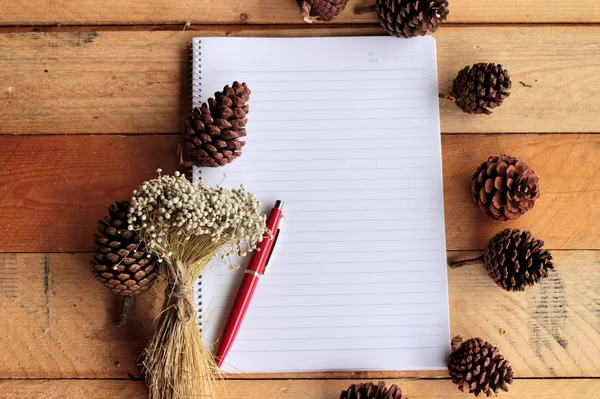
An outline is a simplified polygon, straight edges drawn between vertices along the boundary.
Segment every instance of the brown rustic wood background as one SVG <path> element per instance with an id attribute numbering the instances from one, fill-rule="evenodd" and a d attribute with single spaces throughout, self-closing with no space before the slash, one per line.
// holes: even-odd
<path id="1" fill-rule="evenodd" d="M 135 360 L 150 336 L 160 300 L 159 290 L 139 298 L 127 329 L 119 331 L 113 322 L 116 298 L 94 280 L 89 270 L 90 235 L 111 201 L 126 197 L 141 181 L 153 177 L 156 167 L 172 171 L 177 165 L 175 150 L 183 118 L 189 110 L 189 42 L 193 36 L 309 36 L 384 35 L 373 15 L 354 16 L 352 9 L 367 0 L 351 0 L 346 10 L 332 23 L 308 25 L 302 21 L 295 0 L 40 0 L 20 1 L 0 0 L 0 335 L 0 398 L 145 398 L 147 393 Z M 448 91 L 455 73 L 467 64 L 490 61 L 502 63 L 510 72 L 514 82 L 511 98 L 490 117 L 472 117 L 447 102 L 441 103 L 448 258 L 457 260 L 483 248 L 488 238 L 507 225 L 527 229 L 546 242 L 556 257 L 557 270 L 550 279 L 522 294 L 509 294 L 496 287 L 480 266 L 450 271 L 451 333 L 485 338 L 497 344 L 514 365 L 517 379 L 504 398 L 598 398 L 600 389 L 600 134 L 600 3 L 596 0 L 569 1 L 561 0 L 450 0 L 450 19 L 437 33 L 440 91 Z M 223 383 L 219 399 L 335 399 L 352 381 L 379 378 L 399 383 L 412 399 L 469 398 L 455 389 L 443 372 L 386 372 L 238 376 Z M 540 176 L 542 195 L 534 210 L 516 222 L 504 224 L 486 219 L 469 200 L 469 178 L 475 165 L 491 155 L 505 152 L 525 159 Z"/>

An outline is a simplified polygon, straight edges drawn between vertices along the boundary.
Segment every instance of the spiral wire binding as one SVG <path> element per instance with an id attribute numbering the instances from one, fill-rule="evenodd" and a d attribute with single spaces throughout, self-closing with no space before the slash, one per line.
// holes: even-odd
<path id="1" fill-rule="evenodd" d="M 196 107 L 200 107 L 201 91 L 202 93 L 201 82 L 201 40 L 197 39 L 193 39 L 190 48 L 191 78 L 190 76 L 192 110 Z M 202 332 L 202 276 L 200 276 L 195 285 L 197 312 L 197 322 L 200 332 Z M 194 178 L 194 167 L 192 166 L 186 170 L 186 177 L 188 180 L 193 182 Z"/>

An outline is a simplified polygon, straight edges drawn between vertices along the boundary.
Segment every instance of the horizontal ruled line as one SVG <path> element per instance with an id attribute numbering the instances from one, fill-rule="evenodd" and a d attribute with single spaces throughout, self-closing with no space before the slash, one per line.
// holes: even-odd
<path id="1" fill-rule="evenodd" d="M 350 188 L 328 189 L 316 190 L 318 189 L 314 189 L 284 190 L 277 190 L 278 193 L 303 192 L 305 193 L 318 192 L 328 192 L 351 191 L 356 191 L 355 186 Z M 426 186 L 424 187 L 402 187 L 397 189 L 404 189 L 402 190 L 411 189 L 419 189 L 434 188 Z M 369 188 L 368 191 L 386 191 L 390 190 L 390 188 Z M 273 190 L 253 190 L 254 194 L 255 193 L 273 192 Z M 402 220 L 408 220 L 406 219 L 399 219 Z M 416 220 L 414 219 L 407 219 L 410 220 Z"/>
<path id="2" fill-rule="evenodd" d="M 432 251 L 436 249 L 403 249 L 405 250 L 399 249 L 379 249 L 375 251 L 365 251 L 361 250 L 351 251 L 353 250 L 335 251 L 328 250 L 320 251 L 315 251 L 314 249 L 310 249 L 310 254 L 320 254 L 324 253 L 331 254 L 344 254 L 349 253 L 356 254 L 358 253 L 371 254 L 374 252 L 380 253 L 383 252 L 395 252 L 399 253 L 406 252 L 419 252 Z M 289 255 L 295 255 L 306 254 L 308 251 L 294 252 L 286 252 L 278 251 L 277 253 L 278 255 L 282 254 Z"/>
<path id="3" fill-rule="evenodd" d="M 270 305 L 264 306 L 254 305 L 253 303 L 252 308 L 294 308 L 317 307 L 324 307 L 324 304 L 320 304 L 295 306 L 282 305 L 280 306 L 274 306 Z M 400 302 L 384 303 L 368 304 L 363 306 L 385 306 L 406 305 L 415 304 L 413 300 L 412 302 Z M 339 307 L 358 306 L 362 306 L 359 304 L 336 304 L 334 305 L 326 305 L 326 307 Z M 419 301 L 417 304 L 421 305 L 422 304 L 436 304 L 441 303 L 438 301 Z"/>
<path id="4" fill-rule="evenodd" d="M 311 161 L 309 162 L 318 161 L 336 161 L 336 159 L 328 158 L 307 158 L 305 159 L 285 159 L 277 160 L 277 162 L 294 162 Z M 432 157 L 423 156 L 419 157 L 407 156 L 399 156 L 397 157 L 385 157 L 387 158 L 378 157 L 375 159 L 380 160 L 389 160 L 410 159 L 431 159 Z M 264 162 L 264 159 L 255 160 L 251 160 L 245 159 L 244 162 Z M 373 157 L 369 157 L 367 158 L 353 158 L 353 160 L 369 160 Z"/>
<path id="5" fill-rule="evenodd" d="M 414 218 L 387 218 L 373 219 L 369 219 L 369 221 L 396 221 L 417 220 L 433 220 L 437 219 L 433 217 L 428 218 L 422 217 L 418 217 Z M 318 221 L 319 223 L 328 222 L 360 222 L 355 219 L 341 220 L 331 220 L 323 219 Z M 310 223 L 314 224 L 314 221 L 286 221 L 286 225 L 288 223 L 300 224 L 301 223 Z"/>
<path id="6" fill-rule="evenodd" d="M 389 88 L 370 88 L 342 88 L 334 89 L 336 88 L 318 89 L 303 89 L 281 90 L 253 90 L 253 93 L 284 93 L 307 92 L 320 93 L 325 92 L 348 91 L 356 92 L 357 91 L 389 91 L 396 90 L 400 91 L 411 90 L 421 90 L 425 88 L 419 87 L 415 88 L 411 87 Z M 322 82 L 328 82 L 327 80 Z M 356 99 L 358 101 L 362 99 Z"/>
<path id="7" fill-rule="evenodd" d="M 316 296 L 357 296 L 366 295 L 370 296 L 377 295 L 382 295 L 382 292 L 374 292 L 370 293 L 359 293 L 361 294 L 353 293 L 347 293 L 325 294 L 319 294 Z M 404 295 L 427 294 L 440 293 L 440 290 L 432 290 L 428 291 L 403 292 L 393 293 L 393 295 Z M 293 297 L 306 297 L 306 295 L 304 294 L 293 295 L 289 294 L 285 294 L 281 295 L 256 295 L 253 297 L 268 298 Z M 231 296 L 223 296 L 223 298 L 228 297 L 233 297 Z"/>
<path id="8" fill-rule="evenodd" d="M 263 139 L 257 138 L 255 133 L 252 139 L 252 142 L 262 143 L 265 142 L 300 142 L 304 141 L 309 142 L 317 141 L 321 142 L 326 141 L 333 141 L 337 142 L 341 140 L 359 140 L 355 138 L 322 138 L 307 138 L 303 137 L 281 138 L 282 139 L 274 138 L 267 138 Z M 413 136 L 391 137 L 372 137 L 370 136 L 365 138 L 370 141 L 377 140 L 420 140 L 427 141 L 424 139 L 429 139 L 433 136 Z M 330 130 L 326 128 L 324 134 L 328 134 Z M 271 132 L 280 132 L 280 130 L 268 130 Z M 320 131 L 324 129 L 316 129 L 313 131 Z M 346 129 L 339 129 L 342 131 Z M 265 132 L 262 129 L 261 132 Z M 365 139 L 363 137 L 361 140 Z"/>
<path id="9" fill-rule="evenodd" d="M 246 172 L 257 173 L 265 173 L 280 172 L 284 173 L 293 172 L 306 172 L 306 169 L 295 169 L 277 170 L 277 171 L 265 169 L 261 170 L 253 169 L 236 170 L 228 169 L 225 173 L 242 173 Z M 418 169 L 434 169 L 437 167 L 429 166 L 412 166 L 414 167 L 406 166 L 408 167 L 384 168 L 375 168 L 370 170 L 376 170 L 377 172 L 381 171 L 390 170 Z M 356 167 L 352 167 L 348 168 L 339 168 L 335 169 L 329 168 L 326 169 L 327 172 L 334 171 L 351 171 L 357 169 Z M 320 171 L 320 169 L 315 169 L 313 170 L 307 170 L 310 171 Z M 376 178 L 369 177 L 369 180 Z M 227 182 L 232 180 L 226 179 Z M 420 199 L 428 199 L 426 198 L 417 198 Z M 364 170 L 368 170 L 370 169 L 362 169 Z M 381 179 L 387 179 L 386 177 Z"/>
<path id="10" fill-rule="evenodd" d="M 442 349 L 446 346 L 411 346 L 409 347 L 399 347 L 381 348 L 373 347 L 349 348 L 323 349 L 306 349 L 288 350 L 290 349 L 282 350 L 251 350 L 237 351 L 233 350 L 229 353 L 268 353 L 272 352 L 275 353 L 298 352 L 318 352 L 341 351 L 354 351 L 377 350 L 402 350 L 407 349 L 411 350 L 424 349 Z"/>
<path id="11" fill-rule="evenodd" d="M 406 263 L 410 263 L 433 262 L 438 262 L 440 259 L 432 259 L 428 260 L 424 259 L 422 260 L 405 260 L 383 261 L 377 261 L 378 264 L 387 264 Z M 359 264 L 366 263 L 366 261 L 342 261 L 344 262 L 337 261 L 329 262 L 323 261 L 319 261 L 319 264 Z M 311 265 L 315 263 L 301 262 L 294 262 L 286 261 L 285 264 L 288 265 Z"/>
<path id="12" fill-rule="evenodd" d="M 272 277 L 279 277 L 302 276 L 327 276 L 325 275 L 335 276 L 356 275 L 356 272 L 323 272 L 319 272 L 301 273 L 280 273 L 274 274 L 269 272 L 265 273 L 265 276 Z M 411 270 L 389 271 L 375 271 L 377 272 L 369 271 L 368 274 L 371 275 L 391 274 L 414 273 L 435 273 L 442 270 L 437 269 Z M 223 278 L 227 278 L 232 276 L 229 274 L 220 274 L 218 275 L 214 275 L 214 277 Z M 335 264 L 344 265 L 350 263 L 348 262 L 340 262 Z M 354 262 L 357 263 L 363 263 L 367 264 L 372 262 L 368 262 Z M 287 265 L 289 265 L 288 262 L 281 262 Z M 376 262 L 379 264 L 384 262 Z M 223 287 L 223 284 L 218 285 Z"/>
<path id="13" fill-rule="evenodd" d="M 296 287 L 302 286 L 305 287 L 319 287 L 357 285 L 364 285 L 366 284 L 363 280 L 358 282 L 352 282 L 330 283 L 315 283 L 317 282 L 302 284 L 294 283 L 293 286 Z M 442 281 L 436 279 L 434 280 L 429 280 L 407 281 L 387 281 L 377 282 L 377 284 L 408 284 L 431 283 L 438 283 Z M 268 284 L 264 283 L 266 284 L 262 284 L 263 287 L 289 287 L 291 284 Z M 229 283 L 224 285 L 215 285 L 219 287 L 229 286 Z"/>
<path id="14" fill-rule="evenodd" d="M 341 99 L 292 99 L 270 100 L 252 100 L 252 103 L 271 103 L 294 102 L 305 102 L 309 101 L 314 102 L 329 102 L 334 101 L 338 102 L 343 101 L 360 101 L 364 104 L 368 104 L 369 101 L 390 100 L 418 100 L 429 99 L 429 97 L 372 97 L 374 98 L 358 99 L 351 98 Z"/>
<path id="15" fill-rule="evenodd" d="M 282 179 L 276 180 L 272 179 L 266 180 L 252 180 L 251 184 L 258 183 L 267 183 L 290 182 L 316 182 L 339 181 L 355 181 L 358 179 L 355 177 L 353 178 L 342 178 L 320 179 Z M 419 177 L 411 176 L 405 177 L 395 177 L 391 178 L 387 177 L 378 177 L 368 178 L 369 181 L 374 180 L 384 180 L 388 181 L 407 180 L 414 180 L 433 179 L 435 176 L 417 176 Z M 247 180 L 230 180 L 229 178 L 225 178 L 227 183 L 243 183 L 247 184 Z M 250 172 L 256 173 L 256 171 L 252 171 Z"/>
<path id="16" fill-rule="evenodd" d="M 244 329 L 249 331 L 254 330 L 294 330 L 317 329 L 321 329 L 325 328 L 329 329 L 338 328 L 362 328 L 370 326 L 358 325 L 337 325 L 335 326 L 329 326 L 325 327 L 319 326 L 311 327 L 313 326 L 295 327 L 272 327 L 250 328 L 244 327 Z M 381 325 L 374 326 L 372 327 L 383 328 L 408 327 L 418 327 L 437 326 L 441 326 L 441 323 L 435 323 L 433 324 L 419 324 Z"/>
<path id="17" fill-rule="evenodd" d="M 394 228 L 389 229 L 367 230 L 361 229 L 361 232 L 369 232 L 369 233 L 373 232 L 408 231 L 429 231 L 438 230 L 434 228 L 420 229 L 406 228 L 408 229 Z M 341 230 L 325 230 L 303 231 L 293 231 L 289 232 L 295 234 L 300 233 L 304 234 L 317 233 L 330 233 L 347 232 L 346 228 Z M 287 214 L 291 211 L 286 211 Z"/>
<path id="18" fill-rule="evenodd" d="M 293 213 L 303 213 L 324 212 L 328 213 L 339 212 L 350 212 L 373 211 L 418 211 L 416 210 L 425 211 L 433 211 L 437 208 L 378 208 L 374 209 L 358 209 L 324 210 L 320 210 L 316 209 L 310 210 L 286 210 L 286 214 Z M 404 240 L 402 241 L 420 240 L 422 239 L 410 239 L 408 240 Z M 382 241 L 381 239 L 377 241 Z"/>
<path id="19" fill-rule="evenodd" d="M 396 147 L 374 148 L 366 148 L 370 151 L 385 150 L 393 150 L 416 149 L 427 149 L 432 147 L 428 145 L 426 146 L 406 146 Z M 246 147 L 243 149 L 244 153 L 261 152 L 270 152 L 274 151 L 281 152 L 298 152 L 298 149 L 283 149 L 279 148 L 275 149 L 255 149 Z M 343 152 L 345 150 L 354 150 L 354 148 L 336 148 L 335 150 L 339 152 Z M 320 150 L 323 148 L 319 148 L 317 149 L 309 149 L 304 151 Z M 340 141 L 338 140 L 331 140 L 334 141 Z"/>
<path id="20" fill-rule="evenodd" d="M 413 241 L 420 242 L 426 241 L 424 242 L 437 241 L 431 238 L 413 239 L 404 239 L 398 238 L 400 239 L 377 240 L 377 242 L 388 243 L 404 243 Z M 281 241 L 281 243 L 290 244 L 318 244 L 324 241 Z M 365 241 L 364 239 L 354 240 L 349 240 L 345 239 L 340 241 L 332 241 L 327 244 L 341 243 L 339 242 L 346 243 L 364 243 Z"/>
<path id="21" fill-rule="evenodd" d="M 437 199 L 434 197 L 395 197 L 391 198 L 366 199 L 362 199 L 359 201 L 364 202 L 374 201 L 380 203 L 387 201 L 403 200 L 405 199 L 418 200 Z M 315 200 L 286 200 L 286 203 L 294 203 L 317 202 L 345 202 L 350 201 L 354 202 L 358 200 L 354 199 L 337 199 L 333 200 L 323 199 L 317 199 Z"/>
<path id="22" fill-rule="evenodd" d="M 445 335 L 435 334 L 421 334 L 419 335 L 395 335 L 375 336 L 347 337 L 349 336 L 321 337 L 317 338 L 317 340 L 326 340 L 349 339 L 373 339 L 396 338 L 419 338 L 424 337 L 428 338 L 441 337 L 445 337 Z M 313 340 L 313 338 L 278 338 L 270 338 L 269 340 L 284 341 L 302 341 Z M 255 338 L 236 338 L 237 341 L 253 341 L 251 342 L 262 341 Z"/>
<path id="23" fill-rule="evenodd" d="M 257 132 L 294 132 L 317 131 L 324 131 L 328 132 L 337 131 L 364 131 L 366 128 L 333 128 L 301 129 L 266 129 L 262 128 Z M 400 130 L 419 129 L 423 127 L 395 127 L 385 128 L 381 128 L 377 128 L 377 130 Z M 404 136 L 407 138 L 430 138 L 433 136 L 424 136 L 421 135 L 417 136 Z M 298 140 L 305 140 L 310 141 L 313 139 L 302 139 L 304 138 Z M 371 137 L 364 137 L 368 139 L 371 139 Z M 283 141 L 287 141 L 287 139 L 283 139 Z M 402 137 L 396 137 L 399 138 L 404 138 Z"/>
<path id="24" fill-rule="evenodd" d="M 400 313 L 370 314 L 365 314 L 345 315 L 341 316 L 337 315 L 334 317 L 367 317 L 371 316 L 378 317 L 386 316 L 390 317 L 397 316 L 406 316 L 429 315 L 439 315 L 443 313 L 439 312 L 426 313 L 422 312 L 416 312 L 414 313 Z M 332 318 L 332 315 L 325 315 L 313 316 L 315 315 L 307 316 L 298 316 L 296 315 L 291 318 L 297 319 L 307 319 Z M 286 316 L 266 317 L 262 317 L 246 317 L 245 320 L 256 319 L 281 319 L 290 318 Z"/>
<path id="25" fill-rule="evenodd" d="M 262 71 L 228 71 L 224 70 L 212 71 L 212 73 L 229 73 L 233 74 L 250 73 L 263 73 L 267 74 L 274 73 L 324 73 L 331 72 L 335 73 L 346 72 L 375 72 L 396 71 L 419 70 L 425 70 L 428 68 L 401 68 L 399 69 L 371 69 L 333 70 L 321 70 L 323 69 L 315 70 L 284 70 Z"/>
<path id="26" fill-rule="evenodd" d="M 292 84 L 301 83 L 317 83 L 324 82 L 323 80 L 287 80 L 275 81 L 271 80 L 261 81 L 253 80 L 251 84 L 258 83 L 294 83 Z M 389 82 L 393 81 L 418 80 L 428 80 L 428 78 L 420 78 L 416 77 L 414 78 L 393 78 L 387 79 L 383 78 L 369 79 L 365 79 L 361 78 L 360 80 L 361 82 L 370 81 L 384 81 Z M 324 81 L 327 82 L 349 82 L 356 83 L 356 79 L 339 79 L 334 80 L 328 79 Z"/>
<path id="27" fill-rule="evenodd" d="M 298 122 L 326 121 L 331 121 L 329 122 L 338 121 L 345 121 L 349 122 L 361 120 L 375 120 L 371 116 L 366 118 L 323 118 L 301 119 L 291 119 L 273 120 L 269 120 L 253 119 L 252 122 L 254 124 L 257 122 L 275 122 L 279 123 Z M 379 117 L 375 119 L 380 120 L 395 120 L 418 119 L 435 119 L 430 116 L 413 116 L 411 117 Z M 377 129 L 376 127 L 372 129 Z"/>

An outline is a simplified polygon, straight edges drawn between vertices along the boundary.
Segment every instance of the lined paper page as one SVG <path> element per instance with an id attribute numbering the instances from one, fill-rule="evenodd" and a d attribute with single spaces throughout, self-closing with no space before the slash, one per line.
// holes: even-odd
<path id="1" fill-rule="evenodd" d="M 195 106 L 235 80 L 246 82 L 252 91 L 246 142 L 242 156 L 224 168 L 202 169 L 199 173 L 208 186 L 221 183 L 229 189 L 243 184 L 260 199 L 267 213 L 277 199 L 284 200 L 284 222 L 274 255 L 260 283 L 239 334 L 223 366 L 226 371 L 257 372 L 436 369 L 445 369 L 449 346 L 449 326 L 442 189 L 441 159 L 435 43 L 432 37 L 405 40 L 389 37 L 269 39 L 224 38 L 196 39 L 197 56 L 194 100 Z M 203 332 L 207 344 L 216 346 L 241 281 L 245 264 L 236 270 L 227 263 L 215 261 L 202 277 Z"/>

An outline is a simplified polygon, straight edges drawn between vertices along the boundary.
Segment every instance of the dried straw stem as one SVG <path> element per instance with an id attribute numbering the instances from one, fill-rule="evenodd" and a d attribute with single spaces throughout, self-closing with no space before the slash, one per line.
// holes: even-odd
<path id="1" fill-rule="evenodd" d="M 465 266 L 476 264 L 484 262 L 484 258 L 485 257 L 481 256 L 476 258 L 453 262 L 449 265 L 451 269 L 454 269 L 459 268 Z"/>
<path id="2" fill-rule="evenodd" d="M 158 317 L 156 330 L 142 357 L 145 374 L 150 392 L 149 399 L 215 398 L 215 382 L 217 368 L 212 355 L 204 346 L 196 321 L 193 305 L 192 286 L 217 251 L 227 243 L 226 241 L 212 242 L 208 236 L 196 236 L 183 243 L 175 242 L 176 236 L 172 236 L 173 241 L 168 244 L 172 251 L 170 259 L 165 259 L 165 272 L 167 283 L 162 311 Z"/>

